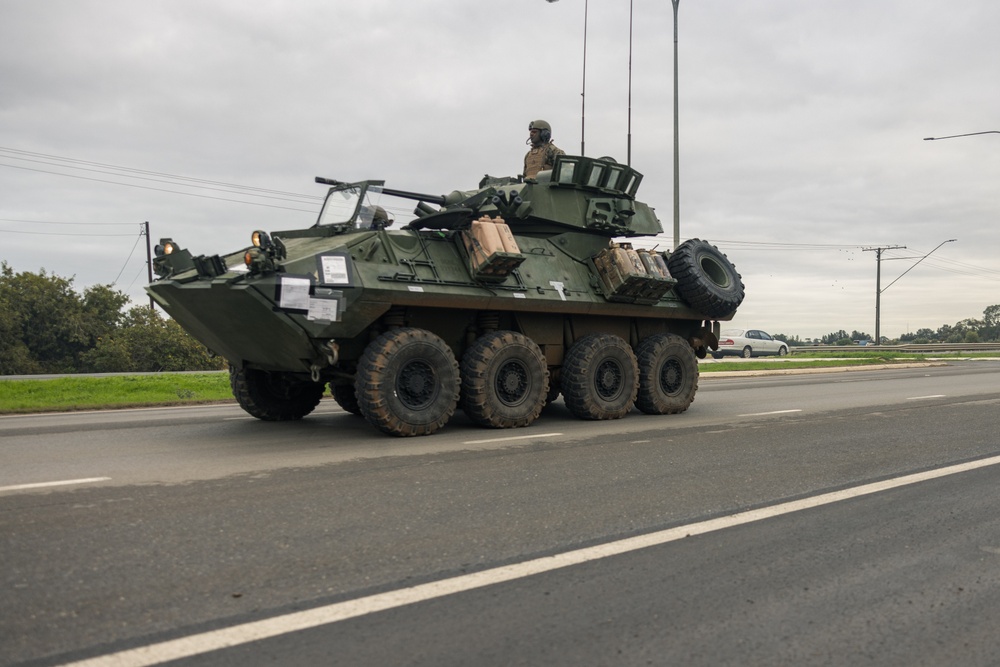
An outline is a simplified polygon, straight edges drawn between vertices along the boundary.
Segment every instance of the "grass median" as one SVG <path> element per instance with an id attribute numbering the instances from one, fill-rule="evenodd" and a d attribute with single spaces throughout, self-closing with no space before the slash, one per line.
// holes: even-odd
<path id="1" fill-rule="evenodd" d="M 49 379 L 0 380 L 0 414 L 9 414 L 158 406 L 207 403 L 233 400 L 227 373 L 173 373 L 95 377 L 65 377 Z"/>
<path id="2" fill-rule="evenodd" d="M 48 379 L 0 380 L 0 414 L 13 414 L 212 403 L 233 401 L 227 373 L 222 372 L 172 373 L 94 377 L 77 376 Z M 701 374 L 730 371 L 785 370 L 892 364 L 927 360 L 926 356 L 891 352 L 862 352 L 858 351 L 831 359 L 829 353 L 813 353 L 797 354 L 781 359 L 762 360 L 716 361 L 699 365 Z M 935 355 L 935 358 L 996 357 L 997 353 Z"/>

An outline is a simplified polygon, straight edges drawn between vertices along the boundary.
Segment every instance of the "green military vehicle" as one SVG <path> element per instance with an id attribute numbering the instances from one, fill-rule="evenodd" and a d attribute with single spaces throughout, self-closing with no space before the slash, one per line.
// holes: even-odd
<path id="1" fill-rule="evenodd" d="M 252 233 L 250 246 L 225 255 L 194 255 L 171 239 L 161 239 L 153 264 L 159 278 L 146 288 L 156 302 L 192 335 L 229 362 L 233 393 L 245 411 L 262 420 L 298 420 L 315 409 L 328 387 L 337 403 L 389 435 L 429 435 L 446 424 L 459 406 L 472 422 L 495 429 L 529 426 L 560 393 L 573 416 L 594 420 L 622 418 L 635 407 L 647 414 L 680 413 L 692 403 L 698 384 L 698 360 L 717 347 L 719 320 L 730 320 L 745 296 L 740 276 L 724 254 L 704 240 L 690 239 L 669 253 L 632 246 L 642 236 L 651 247 L 662 228 L 652 209 L 634 198 L 643 175 L 611 159 L 564 155 L 534 179 L 484 178 L 477 189 L 436 196 L 390 189 L 381 181 L 341 182 L 317 177 L 317 182 L 330 186 L 317 222 L 307 229 Z M 400 198 L 417 202 L 412 221 L 391 230 L 382 205 Z"/>

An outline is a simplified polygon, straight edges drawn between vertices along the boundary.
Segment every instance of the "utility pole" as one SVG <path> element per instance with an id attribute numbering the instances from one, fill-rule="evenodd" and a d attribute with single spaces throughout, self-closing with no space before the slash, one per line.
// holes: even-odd
<path id="1" fill-rule="evenodd" d="M 875 323 L 876 331 L 876 345 L 881 345 L 880 330 L 880 297 L 881 293 L 889 288 L 910 271 L 945 244 L 957 241 L 957 239 L 950 239 L 942 242 L 928 253 L 921 257 L 912 265 L 884 288 L 883 290 L 880 285 L 880 264 L 882 260 L 881 254 L 884 250 L 899 249 L 906 248 L 906 246 L 895 246 L 872 248 L 865 248 L 864 251 L 875 251 L 877 259 L 876 300 L 876 319 Z M 913 259 L 911 258 L 894 258 L 897 259 Z"/>
<path id="2" fill-rule="evenodd" d="M 882 292 L 880 282 L 880 271 L 883 251 L 887 250 L 907 248 L 904 246 L 898 246 L 894 246 L 871 248 L 866 248 L 862 251 L 875 251 L 877 262 L 876 289 L 875 316 L 875 345 L 881 345 L 880 326 L 880 296 Z"/>
<path id="3" fill-rule="evenodd" d="M 152 283 L 152 268 L 151 247 L 149 226 L 149 222 L 146 220 L 143 224 L 143 233 L 146 238 L 147 270 L 148 283 Z M 150 294 L 150 309 L 155 310 L 153 297 Z"/>

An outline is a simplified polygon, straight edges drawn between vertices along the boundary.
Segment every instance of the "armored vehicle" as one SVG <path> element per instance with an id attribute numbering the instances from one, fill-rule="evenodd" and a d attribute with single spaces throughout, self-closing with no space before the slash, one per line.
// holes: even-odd
<path id="1" fill-rule="evenodd" d="M 529 426 L 560 393 L 573 416 L 593 420 L 622 418 L 635 407 L 647 414 L 680 413 L 692 403 L 698 384 L 698 360 L 717 347 L 719 321 L 731 319 L 745 294 L 741 278 L 724 254 L 706 241 L 690 239 L 669 253 L 656 250 L 654 236 L 664 231 L 651 208 L 635 198 L 643 175 L 611 159 L 563 155 L 534 179 L 484 177 L 476 189 L 437 196 L 392 189 L 375 180 L 348 183 L 317 177 L 329 189 L 316 223 L 307 229 L 251 233 L 251 245 L 225 255 L 196 256 L 170 239 L 161 239 L 153 266 L 159 278 L 146 288 L 158 304 L 188 332 L 229 362 L 233 393 L 245 411 L 262 420 L 298 420 L 316 408 L 328 385 L 337 404 L 389 435 L 430 435 L 446 424 L 459 407 L 472 422 L 495 429 Z M 385 210 L 402 198 L 413 219 L 393 229 Z"/>

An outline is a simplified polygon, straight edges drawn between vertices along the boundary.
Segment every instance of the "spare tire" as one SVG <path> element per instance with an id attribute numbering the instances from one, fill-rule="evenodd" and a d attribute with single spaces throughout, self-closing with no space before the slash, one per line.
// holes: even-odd
<path id="1" fill-rule="evenodd" d="M 722 317 L 732 314 L 742 302 L 745 295 L 743 282 L 735 267 L 718 248 L 705 241 L 698 239 L 690 239 L 679 245 L 671 254 L 667 262 L 671 276 L 678 281 L 674 291 L 691 307 L 709 317 Z"/>

